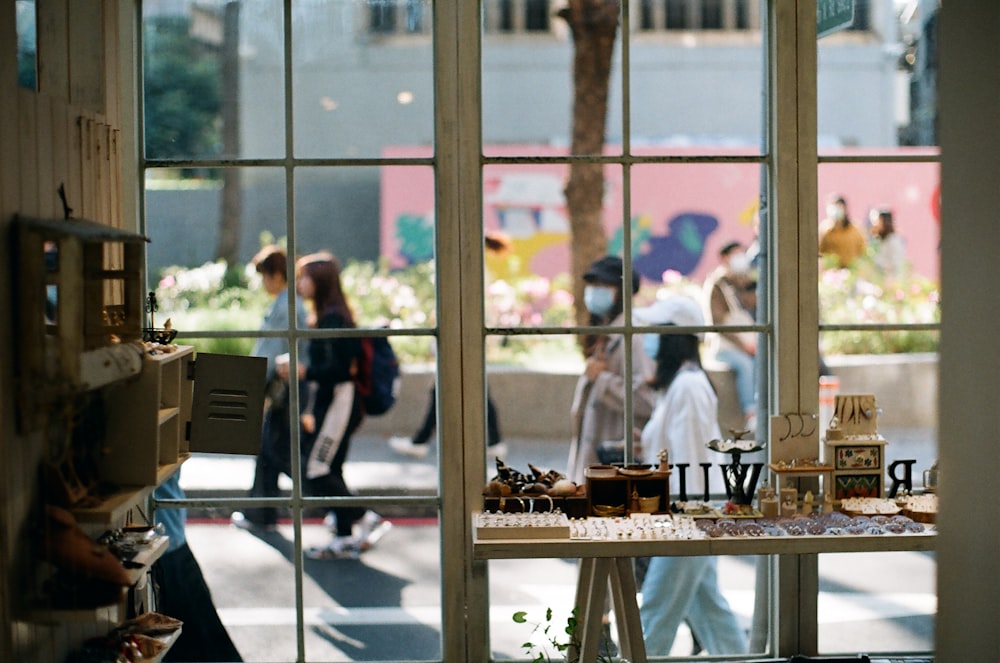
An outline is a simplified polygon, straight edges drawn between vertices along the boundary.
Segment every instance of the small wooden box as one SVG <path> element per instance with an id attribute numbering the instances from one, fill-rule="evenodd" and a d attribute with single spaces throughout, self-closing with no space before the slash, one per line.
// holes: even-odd
<path id="1" fill-rule="evenodd" d="M 657 513 L 667 513 L 669 509 L 669 473 L 654 472 L 646 476 L 628 476 L 620 473 L 614 476 L 586 476 L 586 489 L 588 504 L 588 516 L 609 516 L 604 507 L 622 507 L 622 515 L 627 516 L 634 512 Z M 642 498 L 659 497 L 659 504 L 655 507 L 648 505 Z"/>

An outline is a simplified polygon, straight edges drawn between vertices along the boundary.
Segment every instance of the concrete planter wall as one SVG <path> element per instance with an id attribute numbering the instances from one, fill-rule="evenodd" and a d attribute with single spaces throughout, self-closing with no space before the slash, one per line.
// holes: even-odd
<path id="1" fill-rule="evenodd" d="M 887 355 L 852 355 L 825 358 L 831 371 L 840 381 L 839 393 L 874 393 L 881 409 L 880 424 L 885 427 L 935 427 L 937 422 L 938 361 L 936 353 Z M 538 372 L 503 367 L 491 370 L 488 377 L 491 394 L 497 406 L 503 437 L 517 439 L 569 439 L 571 428 L 569 411 L 577 374 Z M 368 418 L 362 427 L 365 433 L 379 435 L 412 435 L 420 424 L 429 400 L 429 389 L 433 382 L 433 373 L 429 367 L 405 367 L 399 403 L 385 416 Z M 720 397 L 720 424 L 724 429 L 738 427 L 742 422 L 732 374 L 721 364 L 706 362 L 706 369 Z"/>

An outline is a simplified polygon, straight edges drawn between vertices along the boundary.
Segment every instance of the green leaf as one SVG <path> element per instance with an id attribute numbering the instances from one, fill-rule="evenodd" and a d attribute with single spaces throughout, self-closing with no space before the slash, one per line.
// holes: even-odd
<path id="1" fill-rule="evenodd" d="M 513 614 L 512 618 L 515 623 L 526 623 L 527 619 L 527 613 L 524 611 L 518 611 Z"/>

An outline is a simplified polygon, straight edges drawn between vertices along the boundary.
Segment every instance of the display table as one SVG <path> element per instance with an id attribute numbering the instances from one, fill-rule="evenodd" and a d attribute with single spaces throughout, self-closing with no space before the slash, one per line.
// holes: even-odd
<path id="1" fill-rule="evenodd" d="M 500 538 L 492 533 L 487 537 L 481 536 L 473 520 L 473 552 L 475 560 L 558 558 L 577 558 L 581 561 L 574 604 L 580 626 L 580 660 L 594 661 L 599 653 L 601 619 L 610 585 L 612 607 L 616 615 L 621 656 L 633 663 L 646 663 L 646 655 L 639 616 L 632 558 L 653 556 L 756 555 L 810 555 L 822 553 L 842 553 L 928 551 L 935 548 L 936 532 L 931 525 L 922 533 L 842 534 L 763 536 L 728 536 L 685 539 L 625 537 L 624 531 L 616 531 L 612 524 L 623 519 L 589 518 L 588 522 L 608 521 L 606 538 L 575 538 L 573 533 L 567 538 L 534 538 L 512 528 L 510 538 Z"/>

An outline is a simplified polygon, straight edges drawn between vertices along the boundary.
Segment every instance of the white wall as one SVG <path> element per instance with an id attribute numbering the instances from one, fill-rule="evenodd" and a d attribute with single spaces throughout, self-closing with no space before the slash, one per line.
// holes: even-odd
<path id="1" fill-rule="evenodd" d="M 1000 592 L 996 591 L 1000 570 L 1000 527 L 996 527 L 997 505 L 993 495 L 1000 472 L 1000 455 L 997 451 L 1000 356 L 995 346 L 1000 335 L 1000 300 L 992 290 L 1000 232 L 1000 41 L 1000 3 L 970 0 L 947 3 L 942 13 L 939 106 L 942 150 L 942 313 L 940 435 L 942 481 L 938 553 L 938 613 L 936 637 L 937 662 L 1000 661 Z"/>

